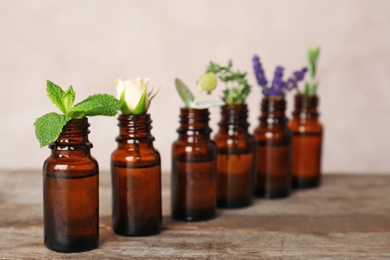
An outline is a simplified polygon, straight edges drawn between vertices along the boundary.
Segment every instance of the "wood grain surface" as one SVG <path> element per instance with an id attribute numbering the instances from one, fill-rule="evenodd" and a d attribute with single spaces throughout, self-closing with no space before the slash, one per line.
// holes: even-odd
<path id="1" fill-rule="evenodd" d="M 99 248 L 85 253 L 63 254 L 50 251 L 43 244 L 42 209 L 42 176 L 40 171 L 24 170 L 12 171 L 0 170 L 0 259 L 135 259 L 139 258 L 150 259 L 390 259 L 390 175 L 351 175 L 329 174 L 324 176 L 321 188 L 294 192 L 288 199 L 268 200 L 256 199 L 253 206 L 237 210 L 219 210 L 217 219 L 203 222 L 182 222 L 170 219 L 170 203 L 169 174 L 163 174 L 163 205 L 164 229 L 160 235 L 147 237 L 123 237 L 114 234 L 111 229 L 111 191 L 110 176 L 108 172 L 100 173 L 100 241 Z"/>

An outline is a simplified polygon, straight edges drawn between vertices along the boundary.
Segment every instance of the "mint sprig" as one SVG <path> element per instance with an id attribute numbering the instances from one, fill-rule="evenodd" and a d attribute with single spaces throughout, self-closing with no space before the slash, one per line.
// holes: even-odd
<path id="1" fill-rule="evenodd" d="M 223 93 L 222 99 L 224 103 L 229 104 L 244 104 L 251 90 L 251 87 L 247 81 L 246 78 L 247 73 L 233 70 L 233 64 L 232 60 L 229 60 L 227 66 L 222 66 L 216 63 L 210 61 L 209 65 L 207 68 L 207 72 L 214 72 L 218 77 L 221 81 L 225 83 L 226 87 Z"/>
<path id="2" fill-rule="evenodd" d="M 61 132 L 63 127 L 70 119 L 68 116 L 59 114 L 54 112 L 53 112 L 46 114 L 39 118 L 37 118 L 34 124 L 35 126 L 35 133 L 41 147 L 43 147 L 49 144 L 57 139 Z"/>
<path id="3" fill-rule="evenodd" d="M 100 115 L 107 116 L 112 116 L 116 115 L 118 110 L 121 106 L 121 102 L 112 96 L 105 94 L 96 94 L 88 97 L 88 98 L 77 104 L 69 111 L 69 115 L 73 118 L 81 118 L 87 116 L 96 116 Z"/>
<path id="4" fill-rule="evenodd" d="M 77 119 L 89 116 L 95 116 L 99 115 L 104 116 L 112 116 L 116 115 L 121 106 L 121 102 L 111 95 L 105 94 L 98 94 L 92 95 L 76 105 L 73 105 L 75 100 L 76 94 L 71 86 L 64 92 L 59 86 L 48 80 L 46 88 L 47 94 L 50 99 L 58 108 L 63 114 L 59 114 L 54 112 L 48 113 L 36 119 L 34 124 L 35 128 L 35 133 L 41 147 L 43 147 L 55 141 L 59 136 L 64 126 L 72 119 Z"/>

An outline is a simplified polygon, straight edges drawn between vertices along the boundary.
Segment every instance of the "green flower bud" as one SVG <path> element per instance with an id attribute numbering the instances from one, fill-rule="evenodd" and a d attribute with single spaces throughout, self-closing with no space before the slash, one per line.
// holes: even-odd
<path id="1" fill-rule="evenodd" d="M 206 91 L 209 95 L 216 87 L 218 82 L 217 79 L 216 75 L 212 72 L 210 72 L 203 74 L 198 80 L 198 88 L 201 90 Z"/>

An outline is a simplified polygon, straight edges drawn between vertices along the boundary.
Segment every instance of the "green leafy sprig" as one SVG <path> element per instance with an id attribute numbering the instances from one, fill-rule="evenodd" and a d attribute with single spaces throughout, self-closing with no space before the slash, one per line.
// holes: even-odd
<path id="1" fill-rule="evenodd" d="M 226 87 L 223 93 L 222 99 L 225 104 L 244 104 L 251 90 L 251 86 L 249 84 L 246 79 L 246 73 L 241 72 L 232 70 L 233 64 L 232 60 L 229 60 L 227 65 L 228 66 L 224 67 L 216 63 L 210 62 L 206 72 L 214 72 L 218 77 L 221 81 L 225 83 Z"/>
<path id="2" fill-rule="evenodd" d="M 317 69 L 317 63 L 319 56 L 320 52 L 320 48 L 316 46 L 308 49 L 307 58 L 308 56 L 308 71 L 309 79 L 307 83 L 306 81 L 304 93 L 302 93 L 306 96 L 312 96 L 316 95 L 316 92 L 319 84 L 316 80 L 315 78 Z"/>
<path id="3" fill-rule="evenodd" d="M 198 80 L 197 84 L 199 91 L 196 97 L 194 95 L 191 91 L 185 84 L 185 83 L 176 77 L 175 82 L 176 89 L 179 95 L 187 108 L 196 109 L 201 109 L 210 108 L 210 107 L 223 105 L 223 103 L 219 101 L 197 101 L 202 93 L 205 92 L 209 94 L 216 88 L 217 84 L 217 79 L 214 73 L 209 72 L 202 75 Z"/>
<path id="4" fill-rule="evenodd" d="M 76 105 L 73 105 L 75 100 L 76 94 L 71 86 L 65 91 L 51 81 L 47 81 L 46 91 L 49 98 L 59 109 L 64 114 L 59 114 L 54 112 L 48 113 L 36 119 L 34 124 L 35 128 L 35 133 L 41 147 L 43 147 L 55 141 L 59 136 L 64 126 L 72 119 L 79 119 L 88 116 L 95 116 L 99 115 L 106 116 L 112 116 L 116 115 L 121 106 L 121 102 L 111 95 L 105 94 L 98 94 L 92 95 Z"/>

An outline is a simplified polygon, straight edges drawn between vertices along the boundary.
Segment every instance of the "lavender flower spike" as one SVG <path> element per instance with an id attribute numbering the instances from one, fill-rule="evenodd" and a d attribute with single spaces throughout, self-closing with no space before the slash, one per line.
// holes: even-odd
<path id="1" fill-rule="evenodd" d="M 306 72 L 307 72 L 307 68 L 305 67 L 300 70 L 294 72 L 292 77 L 289 78 L 286 83 L 286 87 L 289 91 L 297 87 L 297 84 L 298 82 L 303 80 Z"/>
<path id="2" fill-rule="evenodd" d="M 254 71 L 256 78 L 257 82 L 261 87 L 266 88 L 268 83 L 263 69 L 260 61 L 260 57 L 259 56 L 255 54 L 252 59 Z"/>
<path id="3" fill-rule="evenodd" d="M 280 66 L 277 66 L 275 70 L 274 77 L 273 81 L 272 82 L 271 88 L 276 89 L 282 90 L 284 84 L 283 83 L 283 77 L 284 67 Z"/>
<path id="4" fill-rule="evenodd" d="M 293 73 L 297 81 L 298 82 L 304 79 L 305 73 L 307 72 L 307 68 L 305 67 L 300 70 L 296 71 Z"/>
<path id="5" fill-rule="evenodd" d="M 275 96 L 284 97 L 287 92 L 297 87 L 299 81 L 303 80 L 304 76 L 307 71 L 307 68 L 302 68 L 301 70 L 295 71 L 291 77 L 287 81 L 283 81 L 284 67 L 280 66 L 277 66 L 274 75 L 271 85 L 267 85 L 268 83 L 265 77 L 264 71 L 261 64 L 259 56 L 255 54 L 252 59 L 254 71 L 256 78 L 257 82 L 262 88 L 262 93 L 267 97 L 271 96 Z"/>

